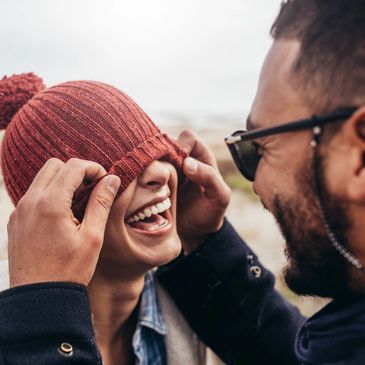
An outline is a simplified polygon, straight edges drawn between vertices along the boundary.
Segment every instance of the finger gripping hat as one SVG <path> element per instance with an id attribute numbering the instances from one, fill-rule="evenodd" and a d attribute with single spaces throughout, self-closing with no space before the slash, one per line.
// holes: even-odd
<path id="1" fill-rule="evenodd" d="M 38 172 L 47 160 L 53 157 L 66 161 L 73 157 L 94 161 L 102 165 L 109 173 L 118 175 L 121 179 L 120 193 L 152 162 L 159 159 L 171 162 L 180 172 L 185 153 L 166 135 L 162 133 L 146 114 L 129 96 L 112 86 L 97 81 L 77 81 L 67 82 L 45 89 L 41 79 L 30 73 L 3 78 L 0 82 L 0 129 L 6 129 L 1 148 L 1 166 L 6 187 L 12 200 L 15 205 L 26 192 Z M 92 184 L 80 191 L 74 202 L 73 209 L 77 218 L 82 218 L 87 201 L 93 185 Z"/>

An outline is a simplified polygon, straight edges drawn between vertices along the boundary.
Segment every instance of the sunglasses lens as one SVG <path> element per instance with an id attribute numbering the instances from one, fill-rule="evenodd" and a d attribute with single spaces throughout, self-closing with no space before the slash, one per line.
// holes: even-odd
<path id="1" fill-rule="evenodd" d="M 256 145 L 251 141 L 240 141 L 230 145 L 231 152 L 235 162 L 238 168 L 245 178 L 246 178 L 250 181 L 254 181 L 257 167 L 260 160 L 260 156 L 257 152 Z"/>

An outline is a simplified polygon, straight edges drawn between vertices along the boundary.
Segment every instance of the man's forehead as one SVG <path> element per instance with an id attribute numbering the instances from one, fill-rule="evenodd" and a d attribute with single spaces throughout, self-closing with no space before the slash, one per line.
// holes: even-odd
<path id="1" fill-rule="evenodd" d="M 292 69 L 297 59 L 300 49 L 300 43 L 296 40 L 275 40 L 265 59 L 260 75 L 257 92 L 252 107 L 250 115 L 247 121 L 247 129 L 254 129 L 277 124 L 292 120 L 300 116 L 306 116 L 308 112 L 308 108 L 303 102 L 299 92 L 297 84 L 293 81 Z"/>

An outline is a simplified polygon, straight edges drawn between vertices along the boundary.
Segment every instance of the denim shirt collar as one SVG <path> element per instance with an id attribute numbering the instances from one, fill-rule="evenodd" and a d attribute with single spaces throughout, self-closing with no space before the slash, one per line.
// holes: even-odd
<path id="1" fill-rule="evenodd" d="M 137 323 L 137 329 L 142 326 L 147 327 L 155 331 L 161 335 L 167 335 L 167 328 L 164 319 L 163 315 L 159 306 L 156 289 L 152 272 L 150 270 L 145 276 L 145 284 L 141 295 L 139 307 L 139 311 Z"/>
<path id="2" fill-rule="evenodd" d="M 139 310 L 136 329 L 133 336 L 132 344 L 134 353 L 136 357 L 136 365 L 146 365 L 150 364 L 161 365 L 166 365 L 166 352 L 164 340 L 164 337 L 167 333 L 167 328 L 161 311 L 158 302 L 157 294 L 154 282 L 154 278 L 152 272 L 148 272 L 145 277 L 145 284 L 140 299 L 139 306 Z"/>

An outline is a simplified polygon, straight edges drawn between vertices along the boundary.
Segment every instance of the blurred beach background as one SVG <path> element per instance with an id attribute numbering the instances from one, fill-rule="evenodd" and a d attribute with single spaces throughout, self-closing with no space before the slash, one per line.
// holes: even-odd
<path id="1" fill-rule="evenodd" d="M 261 65 L 271 42 L 269 34 L 270 27 L 280 7 L 280 0 L 229 0 L 224 2 L 216 0 L 153 0 L 103 0 L 65 0 L 58 2 L 43 0 L 2 0 L 0 7 L 0 41 L 3 46 L 0 68 L 2 75 L 8 75 L 32 71 L 43 78 L 48 86 L 65 81 L 80 79 L 91 79 L 106 82 L 118 87 L 134 98 L 163 130 L 175 137 L 184 129 L 191 129 L 197 132 L 211 147 L 218 161 L 223 177 L 232 189 L 232 199 L 226 215 L 236 229 L 259 256 L 261 260 L 277 277 L 277 287 L 285 297 L 300 307 L 303 313 L 310 315 L 324 304 L 323 300 L 312 298 L 299 298 L 288 290 L 283 281 L 281 273 L 286 261 L 283 252 L 284 242 L 272 216 L 262 208 L 251 187 L 238 173 L 223 142 L 225 136 L 237 129 L 243 129 L 255 93 Z M 6 287 L 6 226 L 12 207 L 0 176 L 0 288 Z"/>

